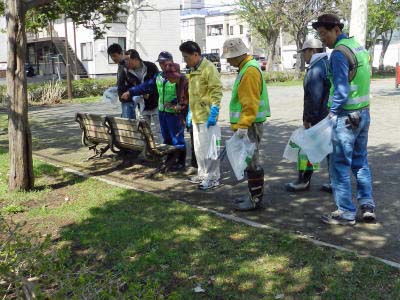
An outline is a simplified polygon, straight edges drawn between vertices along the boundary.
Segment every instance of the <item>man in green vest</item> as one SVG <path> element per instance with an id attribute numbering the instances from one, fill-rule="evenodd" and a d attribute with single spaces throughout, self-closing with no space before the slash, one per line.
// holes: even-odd
<path id="1" fill-rule="evenodd" d="M 238 137 L 243 138 L 247 135 L 252 143 L 256 143 L 256 149 L 251 161 L 246 170 L 249 193 L 246 195 L 234 200 L 235 209 L 243 211 L 258 209 L 263 207 L 264 171 L 259 162 L 259 150 L 263 132 L 263 124 L 270 115 L 270 110 L 268 98 L 267 88 L 258 63 L 251 55 L 248 55 L 249 51 L 243 41 L 239 38 L 232 38 L 224 41 L 222 58 L 226 58 L 229 64 L 239 68 L 239 73 L 233 85 L 230 106 L 230 121 L 232 129 Z"/>
<path id="2" fill-rule="evenodd" d="M 318 33 L 322 42 L 332 50 L 329 63 L 330 71 L 329 77 L 331 82 L 330 96 L 328 101 L 329 115 L 333 123 L 333 152 L 330 158 L 331 164 L 330 171 L 334 198 L 338 209 L 330 214 L 324 215 L 322 221 L 329 224 L 354 225 L 356 217 L 356 207 L 352 201 L 351 171 L 357 180 L 357 199 L 360 206 L 362 219 L 366 221 L 375 221 L 375 203 L 372 196 L 371 174 L 367 156 L 367 145 L 370 120 L 369 106 L 370 102 L 370 76 L 369 55 L 365 48 L 352 37 L 348 37 L 342 30 L 344 25 L 335 14 L 325 14 L 318 17 L 317 21 L 312 26 Z"/>

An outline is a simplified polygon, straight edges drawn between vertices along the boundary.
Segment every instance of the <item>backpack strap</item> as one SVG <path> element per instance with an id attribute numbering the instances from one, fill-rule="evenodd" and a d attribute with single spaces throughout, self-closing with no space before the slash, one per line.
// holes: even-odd
<path id="1" fill-rule="evenodd" d="M 355 54 L 352 50 L 352 49 L 344 45 L 338 45 L 334 50 L 340 51 L 346 58 L 347 59 L 349 64 L 349 68 L 348 81 L 350 82 L 355 78 L 357 71 L 358 66 L 358 62 Z"/>

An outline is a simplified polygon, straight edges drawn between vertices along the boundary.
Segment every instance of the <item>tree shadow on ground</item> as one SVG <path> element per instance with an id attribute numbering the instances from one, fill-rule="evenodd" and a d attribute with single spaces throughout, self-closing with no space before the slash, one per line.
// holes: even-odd
<path id="1" fill-rule="evenodd" d="M 130 191 L 122 191 L 116 198 L 90 210 L 91 216 L 79 223 L 66 226 L 60 231 L 60 239 L 68 243 L 73 251 L 72 264 L 79 262 L 85 266 L 90 262 L 89 269 L 99 275 L 99 282 L 106 282 L 102 270 L 120 275 L 125 287 L 123 294 L 127 299 L 141 299 L 140 295 L 160 295 L 169 296 L 173 299 L 273 299 L 280 294 L 284 294 L 287 299 L 303 299 L 313 297 L 320 299 L 349 299 L 354 297 L 373 299 L 392 299 L 396 294 L 392 287 L 382 282 L 383 278 L 395 278 L 399 273 L 385 266 L 376 274 L 376 262 L 358 258 L 354 255 L 312 246 L 308 242 L 297 240 L 276 231 L 255 229 L 212 217 L 208 214 L 170 200 Z M 206 291 L 198 294 L 192 291 L 198 284 Z M 78 281 L 74 291 L 80 290 Z M 364 280 L 357 280 L 361 275 Z"/>

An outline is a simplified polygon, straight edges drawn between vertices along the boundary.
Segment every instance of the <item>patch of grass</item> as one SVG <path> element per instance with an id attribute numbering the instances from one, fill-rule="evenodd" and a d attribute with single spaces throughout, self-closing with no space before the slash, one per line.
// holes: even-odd
<path id="1" fill-rule="evenodd" d="M 7 193 L 8 154 L 4 150 L 0 155 L 0 204 L 4 215 L 0 222 L 0 287 L 0 297 L 7 294 L 11 298 L 23 298 L 22 290 L 35 293 L 38 299 L 272 299 L 283 294 L 286 299 L 400 299 L 400 272 L 372 259 L 360 258 L 353 254 L 315 246 L 307 242 L 278 231 L 256 229 L 222 219 L 172 200 L 111 186 L 95 180 L 81 178 L 39 161 L 34 161 L 37 190 L 30 192 Z M 24 208 L 19 214 L 8 213 L 18 208 Z M 205 291 L 200 293 L 193 292 L 195 287 L 200 287 Z"/>
<path id="2" fill-rule="evenodd" d="M 395 74 L 388 74 L 382 73 L 384 74 L 378 73 L 373 73 L 372 75 L 372 79 L 391 79 L 395 80 Z"/>
<path id="3" fill-rule="evenodd" d="M 6 214 L 13 214 L 20 213 L 25 211 L 25 208 L 20 205 L 11 204 L 2 208 L 2 212 Z"/>
<path id="4" fill-rule="evenodd" d="M 71 102 L 67 100 L 64 100 L 61 102 L 66 103 L 93 103 L 101 101 L 102 96 L 88 96 L 90 97 L 74 98 L 72 100 L 72 102 Z"/>

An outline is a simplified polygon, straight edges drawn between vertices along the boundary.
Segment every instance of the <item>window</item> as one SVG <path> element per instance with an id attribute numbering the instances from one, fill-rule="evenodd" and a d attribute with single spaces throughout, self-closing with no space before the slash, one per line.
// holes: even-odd
<path id="1" fill-rule="evenodd" d="M 240 25 L 240 34 L 243 34 L 243 25 Z"/>
<path id="2" fill-rule="evenodd" d="M 207 35 L 210 36 L 215 36 L 222 35 L 223 29 L 223 24 L 218 24 L 216 25 L 208 25 L 207 28 Z"/>
<path id="3" fill-rule="evenodd" d="M 81 43 L 81 60 L 84 61 L 92 61 L 93 59 L 93 49 L 91 41 L 86 43 Z"/>
<path id="4" fill-rule="evenodd" d="M 211 49 L 211 53 L 219 54 L 218 55 L 219 57 L 220 49 Z"/>
<path id="5" fill-rule="evenodd" d="M 123 51 L 126 51 L 126 38 L 124 37 L 108 37 L 107 40 L 107 49 L 112 44 L 116 43 L 120 45 L 122 47 Z M 109 55 L 108 58 L 108 63 L 110 64 L 114 64 L 114 63 L 110 57 Z"/>
<path id="6" fill-rule="evenodd" d="M 231 26 L 229 27 L 230 31 L 230 35 L 233 35 L 233 26 Z"/>
<path id="7" fill-rule="evenodd" d="M 226 26 L 226 34 L 229 35 L 229 23 L 227 23 Z"/>

